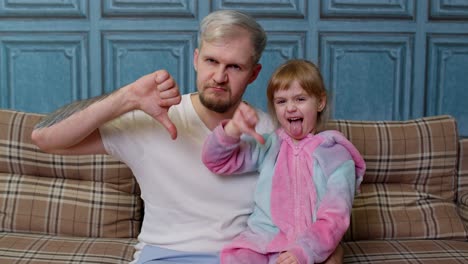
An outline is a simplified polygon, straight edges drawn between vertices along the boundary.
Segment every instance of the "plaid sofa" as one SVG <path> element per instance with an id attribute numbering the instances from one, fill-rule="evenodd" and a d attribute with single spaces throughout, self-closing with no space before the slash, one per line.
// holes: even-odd
<path id="1" fill-rule="evenodd" d="M 364 157 L 367 167 L 360 193 L 355 197 L 350 227 L 342 242 L 345 252 L 344 263 L 468 263 L 468 243 L 467 239 L 468 215 L 468 139 L 458 139 L 456 119 L 445 115 L 405 121 L 357 121 L 337 120 L 330 122 L 330 128 L 340 130 L 354 143 Z"/>
<path id="2" fill-rule="evenodd" d="M 139 188 L 131 172 L 124 164 L 105 155 L 62 156 L 43 153 L 31 142 L 30 137 L 33 127 L 40 119 L 42 115 L 4 110 L 0 110 L 0 263 L 126 263 L 133 259 L 134 248 L 141 225 L 143 208 L 139 195 Z"/>
<path id="3" fill-rule="evenodd" d="M 458 139 L 456 120 L 449 116 L 435 116 L 407 121 L 364 121 L 335 120 L 329 123 L 330 128 L 342 131 L 360 151 L 367 163 L 367 170 L 361 189 L 355 200 L 350 227 L 342 242 L 345 253 L 344 263 L 468 263 L 467 227 L 468 223 L 468 139 Z M 42 115 L 0 109 L 0 263 L 127 263 L 131 261 L 143 215 L 142 203 L 139 197 L 139 189 L 130 170 L 123 164 L 105 155 L 73 156 L 62 156 L 43 153 L 30 141 L 31 131 Z"/>

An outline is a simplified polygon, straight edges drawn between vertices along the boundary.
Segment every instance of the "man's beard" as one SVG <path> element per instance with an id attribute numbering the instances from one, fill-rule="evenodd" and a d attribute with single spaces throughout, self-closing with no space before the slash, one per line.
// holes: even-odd
<path id="1" fill-rule="evenodd" d="M 201 92 L 200 94 L 199 92 L 199 97 L 201 104 L 210 110 L 219 113 L 224 113 L 228 111 L 233 106 L 232 101 L 230 97 L 226 101 L 213 99 L 208 96 L 206 96 L 205 92 Z"/>

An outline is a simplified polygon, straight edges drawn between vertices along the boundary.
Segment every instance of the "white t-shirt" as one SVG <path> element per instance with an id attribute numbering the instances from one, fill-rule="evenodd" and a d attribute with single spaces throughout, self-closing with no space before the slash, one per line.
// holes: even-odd
<path id="1" fill-rule="evenodd" d="M 141 196 L 144 201 L 145 211 L 142 229 L 138 239 L 141 245 L 149 244 L 174 250 L 198 252 L 217 252 L 228 242 L 246 228 L 246 221 L 253 208 L 253 197 L 257 174 L 237 176 L 219 176 L 210 172 L 201 161 L 201 149 L 205 139 L 210 132 L 195 112 L 189 94 L 182 96 L 181 104 L 169 108 L 169 117 L 177 128 L 178 136 L 176 140 L 172 140 L 164 127 L 150 116 L 141 111 L 130 112 L 104 125 L 100 129 L 104 145 L 108 153 L 126 163 L 132 170 L 141 188 Z M 273 131 L 272 122 L 266 114 L 259 111 L 260 122 L 257 127 L 259 134 Z"/>

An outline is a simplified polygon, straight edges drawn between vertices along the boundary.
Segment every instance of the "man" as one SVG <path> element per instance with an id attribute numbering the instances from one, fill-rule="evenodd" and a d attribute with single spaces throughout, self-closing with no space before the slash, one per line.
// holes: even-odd
<path id="1" fill-rule="evenodd" d="M 235 11 L 219 11 L 210 14 L 201 22 L 198 47 L 194 53 L 194 66 L 197 73 L 197 93 L 180 96 L 178 87 L 172 77 L 164 70 L 144 76 L 132 83 L 108 95 L 72 104 L 48 116 L 37 125 L 32 135 L 33 141 L 44 151 L 61 154 L 110 154 L 125 162 L 132 170 L 141 188 L 141 196 L 145 203 L 145 213 L 134 263 L 162 263 L 178 260 L 172 263 L 219 263 L 217 254 L 222 247 L 245 228 L 247 218 L 251 212 L 256 175 L 226 178 L 210 173 L 201 161 L 201 148 L 205 138 L 220 121 L 231 117 L 241 101 L 247 85 L 256 79 L 261 69 L 258 62 L 266 44 L 266 36 L 262 27 L 249 16 Z M 257 129 L 260 133 L 271 131 L 273 127 L 268 117 L 260 112 L 260 121 Z M 172 141 L 164 130 L 169 131 Z"/>

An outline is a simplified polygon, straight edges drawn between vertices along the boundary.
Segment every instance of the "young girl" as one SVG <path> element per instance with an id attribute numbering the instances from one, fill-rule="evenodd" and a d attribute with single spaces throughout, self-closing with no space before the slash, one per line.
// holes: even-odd
<path id="1" fill-rule="evenodd" d="M 321 74 L 315 65 L 305 60 L 290 60 L 278 68 L 271 77 L 267 92 L 269 108 L 281 126 L 273 133 L 263 136 L 254 131 L 258 119 L 255 110 L 243 102 L 239 106 L 232 119 L 224 122 L 215 129 L 205 142 L 202 157 L 204 163 L 212 171 L 219 174 L 231 174 L 258 170 L 260 174 L 256 188 L 254 209 L 248 221 L 248 228 L 223 249 L 220 255 L 222 263 L 315 263 L 325 261 L 335 249 L 348 228 L 354 195 L 360 184 L 365 170 L 365 163 L 358 151 L 339 131 L 325 131 L 318 133 L 323 125 L 327 97 Z M 243 133 L 250 135 L 255 139 L 241 138 Z"/>

